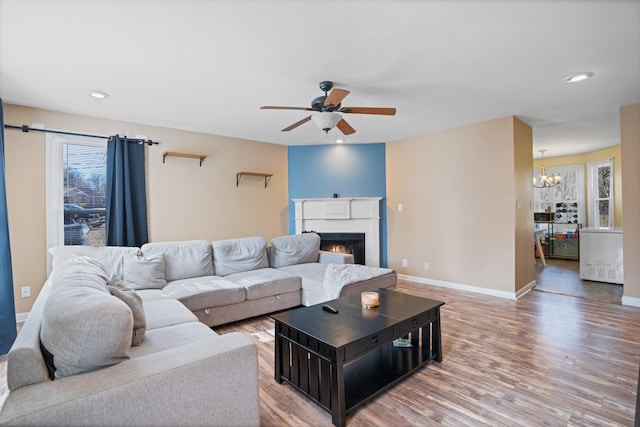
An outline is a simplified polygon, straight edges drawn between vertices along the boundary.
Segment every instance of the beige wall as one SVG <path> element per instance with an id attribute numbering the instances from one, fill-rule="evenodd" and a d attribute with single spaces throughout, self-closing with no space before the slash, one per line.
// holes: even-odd
<path id="1" fill-rule="evenodd" d="M 388 253 L 389 265 L 400 273 L 420 278 L 513 293 L 533 279 L 532 214 L 529 202 L 532 193 L 524 183 L 524 179 L 530 185 L 532 155 L 530 129 L 526 131 L 527 126 L 510 116 L 459 128 L 397 141 L 387 144 Z M 515 134 L 526 144 L 516 150 Z M 522 200 L 522 212 L 515 213 L 518 199 Z M 408 259 L 408 268 L 402 267 L 401 259 Z M 399 203 L 404 204 L 402 213 L 397 208 Z M 429 270 L 424 269 L 424 262 L 429 262 Z M 516 267 L 525 269 L 516 275 Z M 529 261 L 522 267 L 525 257 Z"/>
<path id="2" fill-rule="evenodd" d="M 15 125 L 42 123 L 48 128 L 96 134 L 144 135 L 162 144 L 147 148 L 147 176 L 150 241 L 193 239 L 215 240 L 243 236 L 264 236 L 268 241 L 273 237 L 287 233 L 287 149 L 283 146 L 138 124 L 100 119 L 5 104 L 5 123 Z M 6 129 L 5 134 L 6 174 L 16 313 L 28 312 L 46 277 L 45 206 L 45 134 Z M 167 158 L 166 163 L 162 163 L 163 151 L 175 151 L 208 155 L 201 168 L 195 159 Z M 260 178 L 244 178 L 236 188 L 236 173 L 240 171 L 254 171 L 274 174 L 266 190 Z M 20 298 L 20 286 L 31 285 L 32 298 Z"/>
<path id="3" fill-rule="evenodd" d="M 516 265 L 515 288 L 516 293 L 520 291 L 535 280 L 535 271 L 532 267 L 534 256 L 533 237 L 532 233 L 534 228 L 532 202 L 533 198 L 532 175 L 531 163 L 532 159 L 532 131 L 531 127 L 514 117 L 513 121 L 514 135 L 513 139 L 514 151 L 515 201 L 516 206 L 515 213 L 516 222 L 515 235 L 515 261 Z"/>
<path id="4" fill-rule="evenodd" d="M 622 178 L 622 185 L 624 217 L 623 238 L 624 268 L 624 292 L 623 303 L 627 303 L 626 298 L 634 298 L 633 305 L 640 305 L 640 246 L 640 119 L 640 103 L 630 106 L 622 107 L 620 111 L 622 160 L 622 167 L 624 171 Z"/>
<path id="5" fill-rule="evenodd" d="M 588 192 L 588 163 L 614 158 L 614 227 L 623 227 L 622 220 L 622 167 L 621 145 L 617 146 L 582 154 L 541 159 L 537 159 L 533 161 L 533 168 L 541 168 L 544 162 L 544 167 L 553 167 L 583 164 L 584 168 L 585 200 L 587 200 Z M 591 217 L 590 206 L 587 202 L 586 211 L 587 218 Z M 592 223 L 588 226 L 594 226 Z M 582 225 L 587 227 L 587 224 Z"/>

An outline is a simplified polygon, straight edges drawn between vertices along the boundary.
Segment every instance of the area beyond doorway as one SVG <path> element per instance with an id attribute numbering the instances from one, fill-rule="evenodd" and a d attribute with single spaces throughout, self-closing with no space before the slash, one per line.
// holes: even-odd
<path id="1" fill-rule="evenodd" d="M 580 279 L 579 268 L 579 261 L 574 260 L 554 259 L 546 259 L 547 264 L 546 268 L 540 264 L 535 264 L 536 284 L 534 290 L 585 298 L 598 301 L 620 304 L 623 294 L 623 286 L 615 284 L 584 280 Z"/>

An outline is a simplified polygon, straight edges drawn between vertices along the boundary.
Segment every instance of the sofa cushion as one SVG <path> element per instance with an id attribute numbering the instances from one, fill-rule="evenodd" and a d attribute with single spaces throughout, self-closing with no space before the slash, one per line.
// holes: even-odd
<path id="1" fill-rule="evenodd" d="M 246 289 L 246 300 L 253 300 L 275 295 L 298 291 L 301 287 L 301 277 L 270 268 L 261 269 L 232 274 L 224 278 L 235 282 Z"/>
<path id="2" fill-rule="evenodd" d="M 167 282 L 177 280 L 196 277 L 213 275 L 213 264 L 211 252 L 211 245 L 205 240 L 193 240 L 189 241 L 161 242 L 146 243 L 141 249 L 144 256 L 157 255 L 164 255 L 165 269 L 165 279 Z"/>
<path id="3" fill-rule="evenodd" d="M 207 276 L 181 280 L 170 282 L 162 291 L 169 296 L 178 300 L 192 311 L 194 311 L 231 304 L 244 301 L 246 297 L 246 292 L 244 288 L 232 281 L 216 276 Z"/>
<path id="4" fill-rule="evenodd" d="M 107 288 L 107 272 L 96 260 L 86 257 L 73 258 L 61 266 L 53 278 L 51 290 L 43 311 L 41 330 L 41 343 L 52 354 L 56 370 L 55 377 L 59 378 L 93 370 L 118 363 L 128 358 L 128 351 L 132 342 L 133 317 L 130 308 L 123 302 L 110 294 Z"/>
<path id="5" fill-rule="evenodd" d="M 143 302 L 147 302 L 157 300 L 162 300 L 173 299 L 168 296 L 161 290 L 157 289 L 141 289 L 136 291 L 141 298 Z"/>
<path id="6" fill-rule="evenodd" d="M 290 265 L 308 263 L 314 263 L 318 261 L 320 246 L 320 236 L 315 233 L 304 233 L 294 235 L 282 236 L 272 239 L 271 246 L 271 256 L 270 261 L 271 267 L 275 268 Z"/>
<path id="7" fill-rule="evenodd" d="M 128 305 L 132 312 L 133 316 L 133 323 L 132 346 L 139 346 L 143 341 L 146 328 L 146 318 L 141 297 L 138 295 L 136 291 L 126 286 L 117 275 L 112 275 L 108 281 L 107 286 L 111 294 L 121 300 Z"/>
<path id="8" fill-rule="evenodd" d="M 250 237 L 217 241 L 212 242 L 212 246 L 215 276 L 226 276 L 230 274 L 270 267 L 269 264 L 266 249 L 267 245 L 265 239 L 261 237 Z"/>
<path id="9" fill-rule="evenodd" d="M 198 321 L 197 317 L 187 308 L 181 303 L 174 299 L 168 299 L 164 300 L 156 300 L 143 302 L 147 323 L 146 334 L 155 329 L 174 325 Z"/>
<path id="10" fill-rule="evenodd" d="M 160 254 L 145 256 L 141 254 L 127 254 L 123 260 L 123 276 L 121 276 L 126 283 L 127 286 L 133 289 L 162 289 L 167 283 L 165 279 L 165 268 L 164 255 Z"/>
<path id="11" fill-rule="evenodd" d="M 139 346 L 130 348 L 129 354 L 131 359 L 158 352 L 183 346 L 195 342 L 210 338 L 217 335 L 211 328 L 200 322 L 187 322 L 153 329 L 146 332 L 144 342 Z"/>
<path id="12" fill-rule="evenodd" d="M 123 271 L 123 261 L 125 256 L 130 255 L 140 255 L 140 248 L 134 247 L 127 247 L 105 246 L 100 247 L 84 246 L 63 246 L 50 248 L 49 252 L 52 256 L 52 266 L 54 270 L 58 267 L 72 259 L 81 256 L 87 256 L 97 260 L 101 264 L 102 264 L 110 275 L 112 273 L 124 278 Z"/>

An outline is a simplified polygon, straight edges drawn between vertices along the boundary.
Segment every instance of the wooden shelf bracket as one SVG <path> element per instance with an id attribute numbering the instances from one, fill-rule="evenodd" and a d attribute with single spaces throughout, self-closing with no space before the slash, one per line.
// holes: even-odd
<path id="1" fill-rule="evenodd" d="M 242 172 L 238 172 L 236 175 L 236 187 L 238 187 L 242 176 L 253 176 L 264 177 L 264 182 L 265 190 L 273 174 L 258 173 L 254 172 L 248 172 L 244 171 Z"/>
<path id="2" fill-rule="evenodd" d="M 167 157 L 175 157 L 192 158 L 199 159 L 200 163 L 200 168 L 202 165 L 204 160 L 207 156 L 208 155 L 195 154 L 176 152 L 170 152 L 168 151 L 163 153 L 163 163 L 165 163 Z"/>

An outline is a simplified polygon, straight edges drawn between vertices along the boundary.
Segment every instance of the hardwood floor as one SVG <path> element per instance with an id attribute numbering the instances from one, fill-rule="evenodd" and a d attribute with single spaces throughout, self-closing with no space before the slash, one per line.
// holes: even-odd
<path id="1" fill-rule="evenodd" d="M 640 355 L 640 308 L 607 303 L 544 292 L 532 292 L 515 301 L 399 280 L 398 291 L 443 301 L 442 315 L 443 362 L 429 365 L 347 417 L 348 426 L 397 426 L 420 425 L 470 426 L 633 426 Z M 272 321 L 267 315 L 215 328 L 218 333 L 240 331 L 251 335 L 258 344 L 261 421 L 262 426 L 331 426 L 331 415 L 307 399 L 289 385 L 277 383 L 273 377 L 274 346 Z M 3 366 L 7 363 L 0 357 L 0 375 L 4 375 Z M 0 396 L 2 384 L 6 379 L 0 376 Z"/>
<path id="2" fill-rule="evenodd" d="M 347 417 L 349 426 L 404 426 L 408 425 L 495 426 L 604 426 L 633 426 L 640 355 L 640 308 L 617 305 L 543 292 L 532 292 L 515 301 L 425 285 L 399 280 L 399 291 L 442 301 L 443 362 L 431 364 Z M 256 340 L 259 347 L 261 422 L 262 426 L 301 425 L 330 426 L 331 415 L 308 400 L 290 386 L 277 383 L 273 377 L 273 343 Z M 217 332 L 241 331 L 251 335 L 273 329 L 273 322 L 266 316 L 217 328 Z"/>
<path id="3" fill-rule="evenodd" d="M 543 266 L 539 260 L 535 265 L 536 283 L 535 290 L 580 297 L 605 302 L 620 304 L 623 296 L 623 285 L 585 280 L 580 279 L 580 262 L 576 260 L 554 259 L 546 259 L 547 267 Z"/>

